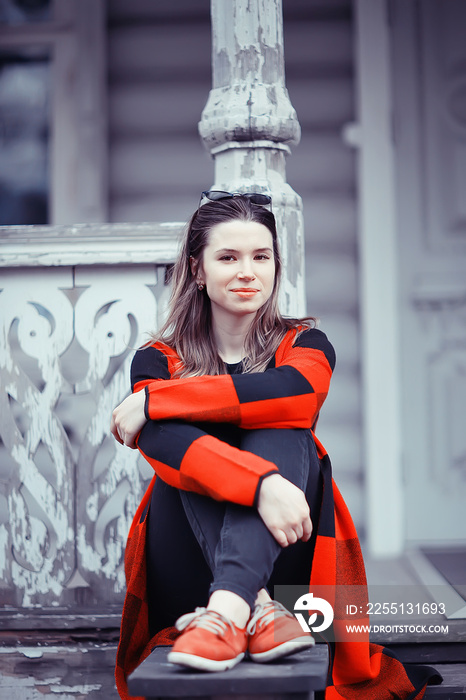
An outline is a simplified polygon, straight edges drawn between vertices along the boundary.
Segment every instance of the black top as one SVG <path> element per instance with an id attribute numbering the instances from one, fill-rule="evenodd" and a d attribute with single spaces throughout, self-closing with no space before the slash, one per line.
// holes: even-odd
<path id="1" fill-rule="evenodd" d="M 241 361 L 234 363 L 225 363 L 226 368 L 228 374 L 237 374 L 242 373 L 243 368 L 242 363 L 242 359 Z"/>

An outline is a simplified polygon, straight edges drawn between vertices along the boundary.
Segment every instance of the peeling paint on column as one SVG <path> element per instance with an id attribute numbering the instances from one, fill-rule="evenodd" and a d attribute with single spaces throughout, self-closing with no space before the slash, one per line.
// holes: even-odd
<path id="1" fill-rule="evenodd" d="M 228 81 L 231 70 L 231 64 L 230 59 L 226 50 L 222 49 L 216 54 L 215 61 L 217 68 L 217 86 L 221 87 L 228 84 Z"/>
<path id="2" fill-rule="evenodd" d="M 242 48 L 237 51 L 235 58 L 235 71 L 240 80 L 244 81 L 249 77 L 255 78 L 253 76 L 259 74 L 261 63 L 260 58 L 254 46 Z"/>
<path id="3" fill-rule="evenodd" d="M 287 266 L 286 273 L 288 280 L 292 283 L 296 280 L 297 274 L 299 276 L 301 264 L 299 243 L 298 239 L 299 225 L 298 217 L 296 211 L 291 211 L 287 219 Z"/>
<path id="4" fill-rule="evenodd" d="M 267 93 L 266 91 L 267 98 L 271 105 L 277 106 L 278 102 L 278 99 L 276 90 L 275 86 L 269 86 L 271 87 L 267 87 Z"/>
<path id="5" fill-rule="evenodd" d="M 253 153 L 249 150 L 250 151 L 242 152 L 242 162 L 240 168 L 241 175 L 244 180 L 249 180 L 254 178 L 254 165 L 256 161 Z"/>
<path id="6" fill-rule="evenodd" d="M 269 46 L 263 46 L 263 56 L 262 79 L 264 83 L 273 84 L 277 74 L 283 74 L 283 54 L 280 46 L 273 47 Z"/>
<path id="7" fill-rule="evenodd" d="M 282 0 L 212 0 L 213 70 L 213 85 L 199 124 L 199 134 L 215 159 L 215 188 L 231 191 L 254 190 L 269 192 L 273 199 L 273 210 L 276 216 L 285 266 L 284 282 L 281 297 L 283 313 L 295 315 L 305 315 L 304 276 L 304 237 L 301 199 L 286 182 L 285 160 L 290 145 L 299 143 L 300 126 L 285 86 L 283 49 Z"/>

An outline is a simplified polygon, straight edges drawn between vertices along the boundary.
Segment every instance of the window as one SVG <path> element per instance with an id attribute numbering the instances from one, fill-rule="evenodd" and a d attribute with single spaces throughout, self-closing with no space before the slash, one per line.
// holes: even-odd
<path id="1" fill-rule="evenodd" d="M 25 224 L 97 222 L 107 221 L 107 198 L 106 175 L 107 164 L 106 71 L 106 20 L 105 3 L 92 0 L 0 0 L 0 225 Z"/>

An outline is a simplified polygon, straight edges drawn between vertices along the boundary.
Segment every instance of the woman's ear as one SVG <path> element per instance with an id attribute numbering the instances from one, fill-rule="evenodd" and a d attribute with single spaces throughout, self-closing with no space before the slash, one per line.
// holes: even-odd
<path id="1" fill-rule="evenodd" d="M 193 275 L 196 279 L 197 284 L 199 285 L 199 283 L 204 284 L 204 281 L 202 277 L 200 268 L 199 261 L 197 260 L 192 256 L 190 256 L 190 263 L 191 271 Z"/>
<path id="2" fill-rule="evenodd" d="M 189 259 L 191 271 L 194 277 L 196 275 L 198 268 L 198 261 L 192 256 L 191 255 Z"/>

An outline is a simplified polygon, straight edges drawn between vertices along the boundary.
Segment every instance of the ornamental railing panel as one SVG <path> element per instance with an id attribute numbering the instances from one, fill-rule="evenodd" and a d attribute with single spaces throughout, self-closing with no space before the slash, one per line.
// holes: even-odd
<path id="1" fill-rule="evenodd" d="M 120 611 L 124 593 L 123 555 L 129 524 L 153 471 L 135 451 L 118 445 L 108 433 L 112 409 L 129 393 L 129 369 L 134 350 L 148 340 L 164 316 L 168 294 L 167 271 L 175 260 L 182 223 L 159 224 L 16 227 L 0 229 L 0 598 L 4 623 L 23 627 L 32 616 L 59 616 L 69 611 L 80 624 L 106 624 Z"/>

